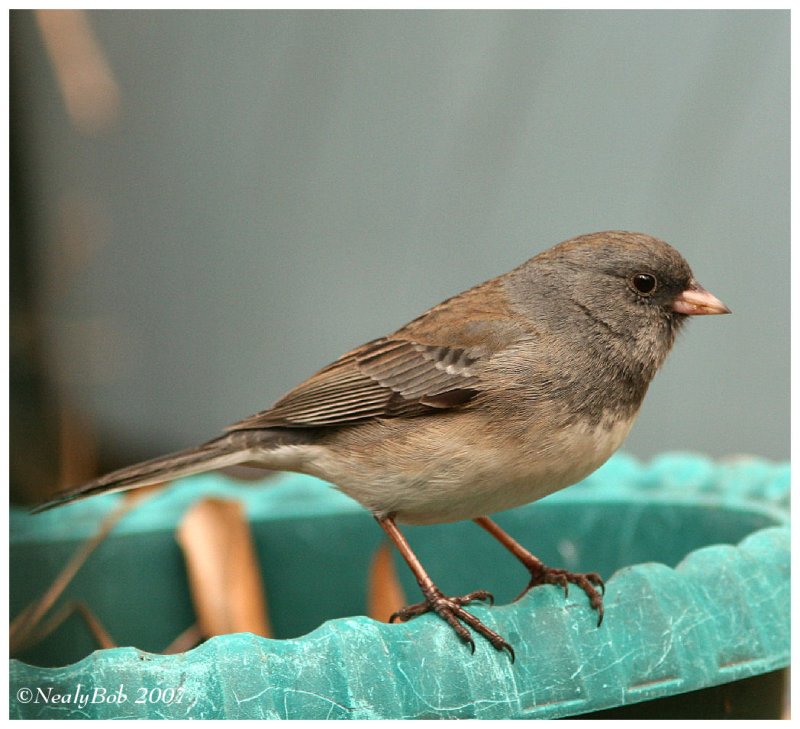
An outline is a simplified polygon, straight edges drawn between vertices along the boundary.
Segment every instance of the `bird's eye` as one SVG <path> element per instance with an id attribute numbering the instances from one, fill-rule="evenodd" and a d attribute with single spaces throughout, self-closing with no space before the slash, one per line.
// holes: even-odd
<path id="1" fill-rule="evenodd" d="M 657 286 L 657 280 L 652 274 L 644 273 L 638 273 L 633 276 L 630 281 L 633 289 L 638 293 L 644 295 L 649 295 L 653 293 Z"/>

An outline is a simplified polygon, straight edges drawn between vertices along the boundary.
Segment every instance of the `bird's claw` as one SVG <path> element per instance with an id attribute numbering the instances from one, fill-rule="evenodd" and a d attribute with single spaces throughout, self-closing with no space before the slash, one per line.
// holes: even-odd
<path id="1" fill-rule="evenodd" d="M 405 607 L 392 614 L 388 622 L 399 620 L 403 622 L 428 612 L 434 612 L 451 626 L 461 640 L 475 653 L 475 643 L 464 623 L 488 640 L 496 650 L 507 650 L 513 663 L 516 655 L 510 644 L 476 617 L 462 607 L 474 601 L 485 601 L 493 606 L 494 602 L 493 595 L 485 590 L 478 590 L 463 596 L 445 596 L 435 587 L 424 592 L 426 599 L 422 602 Z"/>
<path id="2" fill-rule="evenodd" d="M 566 599 L 569 593 L 569 583 L 574 584 L 583 590 L 589 599 L 591 607 L 598 612 L 598 628 L 602 623 L 604 614 L 603 599 L 605 592 L 605 584 L 599 574 L 594 572 L 588 573 L 575 573 L 564 569 L 548 567 L 539 563 L 528 567 L 532 577 L 528 584 L 515 600 L 520 600 L 531 588 L 544 584 L 551 584 L 563 587 Z"/>
<path id="3" fill-rule="evenodd" d="M 484 590 L 477 590 L 463 596 L 446 597 L 440 594 L 432 596 L 432 600 L 427 600 L 404 607 L 392 614 L 389 619 L 390 624 L 398 621 L 405 622 L 412 618 L 431 611 L 436 612 L 435 604 L 443 601 L 451 604 L 456 607 L 460 607 L 474 601 L 485 601 L 492 605 L 494 604 L 494 598 L 492 594 Z"/>

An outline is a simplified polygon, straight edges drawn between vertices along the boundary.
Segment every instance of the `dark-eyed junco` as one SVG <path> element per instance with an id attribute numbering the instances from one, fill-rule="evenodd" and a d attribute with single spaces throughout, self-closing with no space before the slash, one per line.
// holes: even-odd
<path id="1" fill-rule="evenodd" d="M 290 391 L 272 407 L 229 427 L 223 435 L 197 447 L 122 469 L 59 495 L 40 510 L 99 493 L 129 489 L 239 463 L 311 474 L 334 484 L 369 510 L 396 545 L 418 581 L 425 600 L 392 616 L 403 620 L 431 610 L 448 622 L 464 642 L 475 648 L 467 625 L 513 657 L 511 645 L 462 607 L 473 600 L 492 598 L 480 590 L 461 597 L 448 597 L 432 582 L 398 528 L 396 523 L 427 524 L 472 519 L 495 537 L 525 565 L 531 576 L 525 591 L 540 583 L 582 587 L 602 621 L 602 581 L 596 573 L 580 574 L 545 566 L 485 515 L 528 503 L 579 481 L 606 461 L 628 434 L 648 387 L 688 315 L 728 313 L 722 302 L 699 286 L 681 254 L 664 242 L 640 233 L 612 231 L 581 236 L 548 249 L 513 270 L 442 302 L 394 333 L 352 350 Z"/>

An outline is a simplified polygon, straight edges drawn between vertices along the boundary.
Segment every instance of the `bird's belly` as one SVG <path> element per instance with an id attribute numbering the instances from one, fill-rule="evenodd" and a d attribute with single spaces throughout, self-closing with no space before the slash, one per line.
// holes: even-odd
<path id="1" fill-rule="evenodd" d="M 602 465 L 620 445 L 629 431 L 632 422 L 605 427 L 589 428 L 577 426 L 561 433 L 558 444 L 545 449 L 535 445 L 515 451 L 474 448 L 457 470 L 457 476 L 453 478 L 452 462 L 445 462 L 432 477 L 414 489 L 404 490 L 404 499 L 393 508 L 398 521 L 413 524 L 426 524 L 462 520 L 517 507 L 535 501 L 581 480 Z"/>
<path id="2" fill-rule="evenodd" d="M 548 437 L 547 433 L 507 434 L 504 438 L 475 436 L 475 431 L 466 428 L 461 435 L 447 439 L 424 433 L 400 443 L 388 436 L 385 450 L 373 443 L 359 455 L 356 449 L 319 446 L 292 446 L 284 452 L 284 464 L 272 463 L 275 467 L 306 472 L 333 483 L 378 516 L 393 515 L 400 523 L 429 524 L 463 520 L 512 508 L 531 502 L 579 481 L 604 463 L 623 441 L 634 419 L 609 419 L 596 425 L 576 424 L 559 427 L 557 437 Z"/>

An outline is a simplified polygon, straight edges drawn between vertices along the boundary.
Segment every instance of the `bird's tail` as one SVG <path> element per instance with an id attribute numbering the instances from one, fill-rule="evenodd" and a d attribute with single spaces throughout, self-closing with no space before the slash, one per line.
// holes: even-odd
<path id="1" fill-rule="evenodd" d="M 203 444 L 117 470 L 82 485 L 59 493 L 51 500 L 36 507 L 32 513 L 37 513 L 98 494 L 133 489 L 246 462 L 256 460 L 256 450 L 263 452 L 265 447 L 279 445 L 275 438 L 269 438 L 269 431 L 251 432 L 233 432 Z"/>

